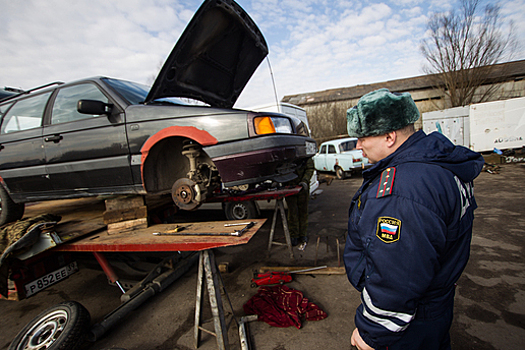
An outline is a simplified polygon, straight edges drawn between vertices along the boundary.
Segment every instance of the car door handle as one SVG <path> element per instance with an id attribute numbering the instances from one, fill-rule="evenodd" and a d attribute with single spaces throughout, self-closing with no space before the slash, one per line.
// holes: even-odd
<path id="1" fill-rule="evenodd" d="M 55 135 L 53 136 L 49 136 L 44 138 L 45 142 L 52 142 L 57 143 L 59 142 L 64 138 L 60 135 Z"/>

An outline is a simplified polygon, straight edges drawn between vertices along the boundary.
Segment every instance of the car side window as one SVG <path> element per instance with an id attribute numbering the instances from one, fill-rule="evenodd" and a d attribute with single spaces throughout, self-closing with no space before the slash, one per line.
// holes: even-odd
<path id="1" fill-rule="evenodd" d="M 2 117 L 7 110 L 11 107 L 12 103 L 8 103 L 10 104 L 0 105 L 0 118 Z"/>
<path id="2" fill-rule="evenodd" d="M 7 112 L 2 123 L 0 133 L 2 134 L 25 130 L 41 126 L 43 114 L 46 104 L 52 92 L 41 94 L 17 101 L 13 107 Z"/>
<path id="3" fill-rule="evenodd" d="M 98 115 L 92 115 L 82 114 L 77 111 L 77 102 L 82 99 L 87 100 L 95 100 L 108 103 L 108 99 L 94 84 L 81 84 L 60 89 L 55 99 L 52 110 L 51 124 L 56 124 L 80 120 L 95 117 Z"/>
<path id="4" fill-rule="evenodd" d="M 325 154 L 326 152 L 326 145 L 322 145 L 320 152 L 320 154 Z"/>
<path id="5" fill-rule="evenodd" d="M 333 145 L 329 145 L 328 149 L 328 153 L 331 154 L 335 154 L 336 152 L 335 146 Z"/>
<path id="6" fill-rule="evenodd" d="M 349 141 L 340 144 L 340 151 L 343 152 L 350 151 L 354 149 L 355 149 L 356 145 L 356 141 Z"/>

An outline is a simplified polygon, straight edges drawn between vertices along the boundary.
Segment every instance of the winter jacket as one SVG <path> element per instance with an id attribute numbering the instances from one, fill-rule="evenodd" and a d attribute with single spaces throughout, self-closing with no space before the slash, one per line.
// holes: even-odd
<path id="1" fill-rule="evenodd" d="M 345 248 L 344 259 L 347 275 L 352 284 L 361 294 L 362 303 L 356 313 L 355 322 L 361 336 L 366 343 L 376 349 L 384 348 L 398 340 L 419 311 L 431 316 L 437 315 L 452 304 L 455 284 L 464 269 L 469 257 L 474 210 L 477 206 L 473 194 L 473 180 L 479 175 L 484 163 L 482 156 L 462 146 L 455 146 L 445 137 L 437 132 L 427 135 L 421 130 L 412 135 L 393 153 L 363 172 L 363 184 L 352 199 L 349 212 L 348 237 Z"/>

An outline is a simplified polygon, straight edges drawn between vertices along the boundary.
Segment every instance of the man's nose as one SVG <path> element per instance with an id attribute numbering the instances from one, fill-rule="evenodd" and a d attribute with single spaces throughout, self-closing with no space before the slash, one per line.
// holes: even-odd
<path id="1" fill-rule="evenodd" d="M 362 150 L 362 143 L 360 139 L 358 139 L 356 145 L 356 149 L 361 150 Z"/>

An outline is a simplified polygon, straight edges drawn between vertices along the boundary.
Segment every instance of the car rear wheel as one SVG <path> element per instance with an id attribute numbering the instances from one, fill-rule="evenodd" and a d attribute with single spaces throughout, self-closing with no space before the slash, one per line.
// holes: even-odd
<path id="1" fill-rule="evenodd" d="M 46 310 L 37 316 L 20 331 L 7 350 L 39 349 L 56 350 L 70 350 L 77 349 L 84 341 L 90 322 L 90 316 L 88 311 L 80 303 L 72 301 L 68 301 L 56 305 Z"/>
<path id="2" fill-rule="evenodd" d="M 338 166 L 335 170 L 337 178 L 343 180 L 341 179 L 345 179 L 347 176 L 347 172 L 345 172 L 342 168 Z"/>
<path id="3" fill-rule="evenodd" d="M 22 202 L 22 204 L 15 203 L 11 198 L 3 186 L 0 185 L 0 226 L 6 223 L 13 222 L 17 220 L 21 219 L 24 213 L 25 206 Z"/>
<path id="4" fill-rule="evenodd" d="M 254 219 L 259 217 L 259 211 L 255 203 L 251 201 L 247 201 L 243 202 L 227 202 L 223 203 L 223 207 L 227 220 L 239 220 Z"/>

